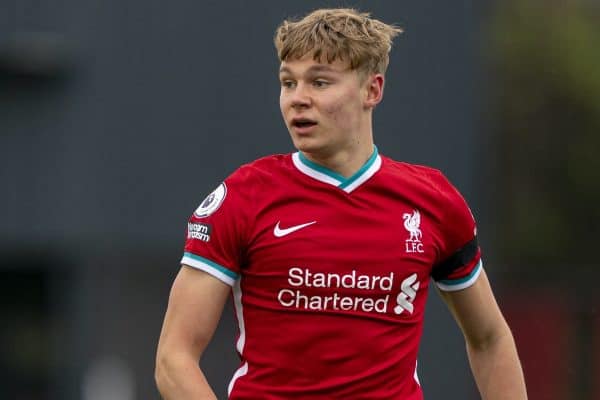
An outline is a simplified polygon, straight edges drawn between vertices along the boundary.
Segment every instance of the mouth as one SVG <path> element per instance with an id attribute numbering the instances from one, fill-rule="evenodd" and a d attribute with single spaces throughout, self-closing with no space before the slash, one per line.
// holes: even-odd
<path id="1" fill-rule="evenodd" d="M 317 125 L 317 122 L 313 120 L 305 118 L 295 118 L 293 119 L 292 120 L 291 125 L 296 128 L 303 129 L 309 128 L 314 126 Z"/>

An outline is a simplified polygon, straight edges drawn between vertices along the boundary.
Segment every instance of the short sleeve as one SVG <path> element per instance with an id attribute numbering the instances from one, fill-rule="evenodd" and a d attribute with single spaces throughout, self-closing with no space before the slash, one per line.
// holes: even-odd
<path id="1" fill-rule="evenodd" d="M 181 263 L 207 272 L 232 287 L 239 276 L 245 244 L 245 231 L 247 219 L 245 215 L 246 208 L 243 190 L 239 177 L 234 173 L 222 183 L 203 200 L 188 220 L 184 253 Z"/>
<path id="2" fill-rule="evenodd" d="M 445 291 L 455 291 L 469 287 L 476 281 L 482 269 L 481 252 L 477 240 L 477 232 L 476 223 L 472 213 L 464 198 L 454 186 L 440 173 L 438 179 L 438 186 L 440 190 L 444 213 L 441 228 L 443 241 L 439 259 L 432 269 L 432 277 L 439 288 Z"/>

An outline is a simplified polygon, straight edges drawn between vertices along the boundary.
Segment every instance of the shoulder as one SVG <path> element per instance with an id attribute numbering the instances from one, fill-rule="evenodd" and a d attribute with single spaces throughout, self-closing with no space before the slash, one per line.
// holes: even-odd
<path id="1" fill-rule="evenodd" d="M 248 163 L 242 165 L 226 178 L 226 182 L 229 183 L 246 186 L 252 184 L 260 183 L 262 181 L 268 181 L 278 174 L 284 173 L 291 166 L 291 154 L 275 154 L 273 155 L 265 156 Z"/>
<path id="2" fill-rule="evenodd" d="M 472 221 L 473 217 L 469 207 L 466 201 L 461 193 L 440 170 L 432 167 L 401 162 L 386 158 L 384 160 L 386 179 L 391 179 L 385 183 L 395 188 L 419 203 L 425 204 L 431 209 L 438 210 L 443 217 L 442 218 L 446 223 L 451 225 L 456 223 L 456 221 Z"/>
<path id="3" fill-rule="evenodd" d="M 249 222 L 259 203 L 263 200 L 271 187 L 275 186 L 273 175 L 284 173 L 278 171 L 285 170 L 287 164 L 291 163 L 291 155 L 270 155 L 240 166 L 228 176 L 211 192 L 202 200 L 192 216 L 192 223 L 202 221 L 217 226 L 229 225 L 237 227 Z"/>
<path id="4" fill-rule="evenodd" d="M 276 154 L 263 157 L 248 163 L 242 165 L 225 178 L 222 184 L 230 196 L 236 199 L 235 201 L 243 203 L 249 206 L 252 204 L 256 205 L 257 200 L 263 198 L 269 189 L 281 183 L 284 178 L 290 175 L 288 171 L 291 167 L 291 154 Z"/>
<path id="5" fill-rule="evenodd" d="M 416 187 L 420 187 L 442 193 L 446 193 L 450 190 L 452 191 L 456 190 L 452 184 L 444 174 L 438 169 L 428 166 L 398 161 L 392 159 L 388 157 L 382 157 L 384 165 L 384 173 L 390 176 L 389 178 L 400 181 L 404 185 L 408 185 Z"/>

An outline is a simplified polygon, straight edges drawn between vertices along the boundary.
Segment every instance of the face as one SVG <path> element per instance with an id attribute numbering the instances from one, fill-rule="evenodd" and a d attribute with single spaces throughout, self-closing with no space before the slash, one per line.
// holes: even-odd
<path id="1" fill-rule="evenodd" d="M 347 63 L 337 60 L 332 63 L 319 63 L 309 55 L 300 59 L 281 62 L 280 81 L 281 85 L 280 106 L 283 117 L 295 147 L 301 151 L 327 157 L 341 151 L 349 151 L 371 139 L 371 110 L 380 101 L 383 82 L 383 77 L 378 74 L 362 79 L 358 72 L 350 69 Z"/>

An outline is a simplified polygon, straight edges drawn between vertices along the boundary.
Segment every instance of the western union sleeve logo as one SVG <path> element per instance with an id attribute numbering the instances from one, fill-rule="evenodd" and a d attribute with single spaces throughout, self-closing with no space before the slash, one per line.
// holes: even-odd
<path id="1" fill-rule="evenodd" d="M 211 225 L 207 224 L 199 223 L 188 223 L 188 232 L 187 239 L 193 239 L 200 240 L 206 242 L 210 241 Z"/>

